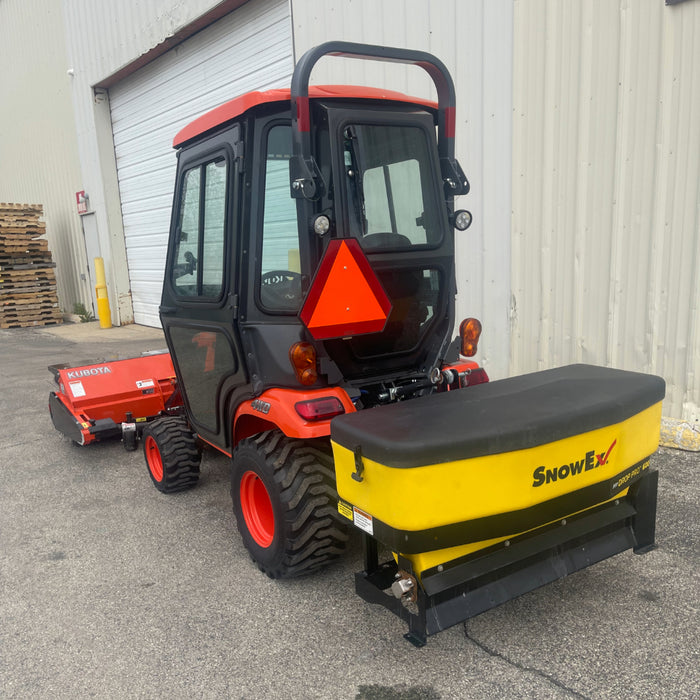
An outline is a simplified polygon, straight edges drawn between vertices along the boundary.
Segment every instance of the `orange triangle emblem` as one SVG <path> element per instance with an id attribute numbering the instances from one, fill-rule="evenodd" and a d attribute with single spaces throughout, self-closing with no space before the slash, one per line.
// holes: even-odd
<path id="1" fill-rule="evenodd" d="M 313 337 L 318 340 L 380 332 L 384 329 L 391 309 L 391 303 L 356 239 L 334 239 L 330 241 L 319 266 L 300 314 L 300 318 Z"/>

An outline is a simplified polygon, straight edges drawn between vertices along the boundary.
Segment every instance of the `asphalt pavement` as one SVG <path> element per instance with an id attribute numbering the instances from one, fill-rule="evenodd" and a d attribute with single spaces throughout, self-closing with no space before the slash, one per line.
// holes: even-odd
<path id="1" fill-rule="evenodd" d="M 118 441 L 79 448 L 53 428 L 46 403 L 53 386 L 48 364 L 132 355 L 165 347 L 161 331 L 132 325 L 103 331 L 96 323 L 0 331 L 0 657 L 0 698 L 252 698 L 398 700 L 472 698 L 700 698 L 698 472 L 700 453 L 663 449 L 653 459 L 660 472 L 657 549 L 641 557 L 627 552 L 517 599 L 430 638 L 426 647 L 417 650 L 403 639 L 404 624 L 386 610 L 363 602 L 354 592 L 353 573 L 362 569 L 359 538 L 353 539 L 346 557 L 321 573 L 293 581 L 273 581 L 261 574 L 249 559 L 238 536 L 230 504 L 228 459 L 211 451 L 204 454 L 200 484 L 191 491 L 167 497 L 150 483 L 141 451 L 126 452 Z"/>

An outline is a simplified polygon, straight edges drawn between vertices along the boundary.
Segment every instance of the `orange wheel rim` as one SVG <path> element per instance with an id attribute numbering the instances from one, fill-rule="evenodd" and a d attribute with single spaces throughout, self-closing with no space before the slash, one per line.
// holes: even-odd
<path id="1" fill-rule="evenodd" d="M 258 475 L 251 471 L 247 471 L 243 475 L 240 484 L 240 497 L 242 513 L 248 530 L 256 544 L 264 548 L 269 547 L 274 539 L 275 525 L 274 513 L 271 500 L 266 487 Z"/>
<path id="2" fill-rule="evenodd" d="M 162 481 L 163 475 L 163 465 L 161 455 L 156 440 L 151 436 L 147 436 L 145 444 L 145 449 L 146 459 L 149 469 L 155 480 L 159 482 Z"/>

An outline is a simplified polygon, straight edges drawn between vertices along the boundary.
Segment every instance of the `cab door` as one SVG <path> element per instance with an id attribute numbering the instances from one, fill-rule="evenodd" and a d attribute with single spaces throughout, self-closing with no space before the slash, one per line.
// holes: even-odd
<path id="1" fill-rule="evenodd" d="M 224 451 L 230 451 L 231 432 L 228 408 L 237 389 L 244 387 L 247 381 L 236 324 L 238 301 L 238 272 L 240 164 L 236 156 L 240 142 L 240 128 L 236 124 L 232 129 L 199 145 L 188 147 L 180 153 L 160 316 L 191 425 L 202 438 Z"/>

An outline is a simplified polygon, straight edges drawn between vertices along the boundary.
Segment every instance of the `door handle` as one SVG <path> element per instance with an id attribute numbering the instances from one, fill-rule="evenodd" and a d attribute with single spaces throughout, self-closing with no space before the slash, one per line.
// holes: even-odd
<path id="1" fill-rule="evenodd" d="M 161 306 L 163 305 L 159 306 L 159 313 L 162 314 L 172 314 L 176 312 L 177 311 L 177 307 L 171 306 Z"/>

